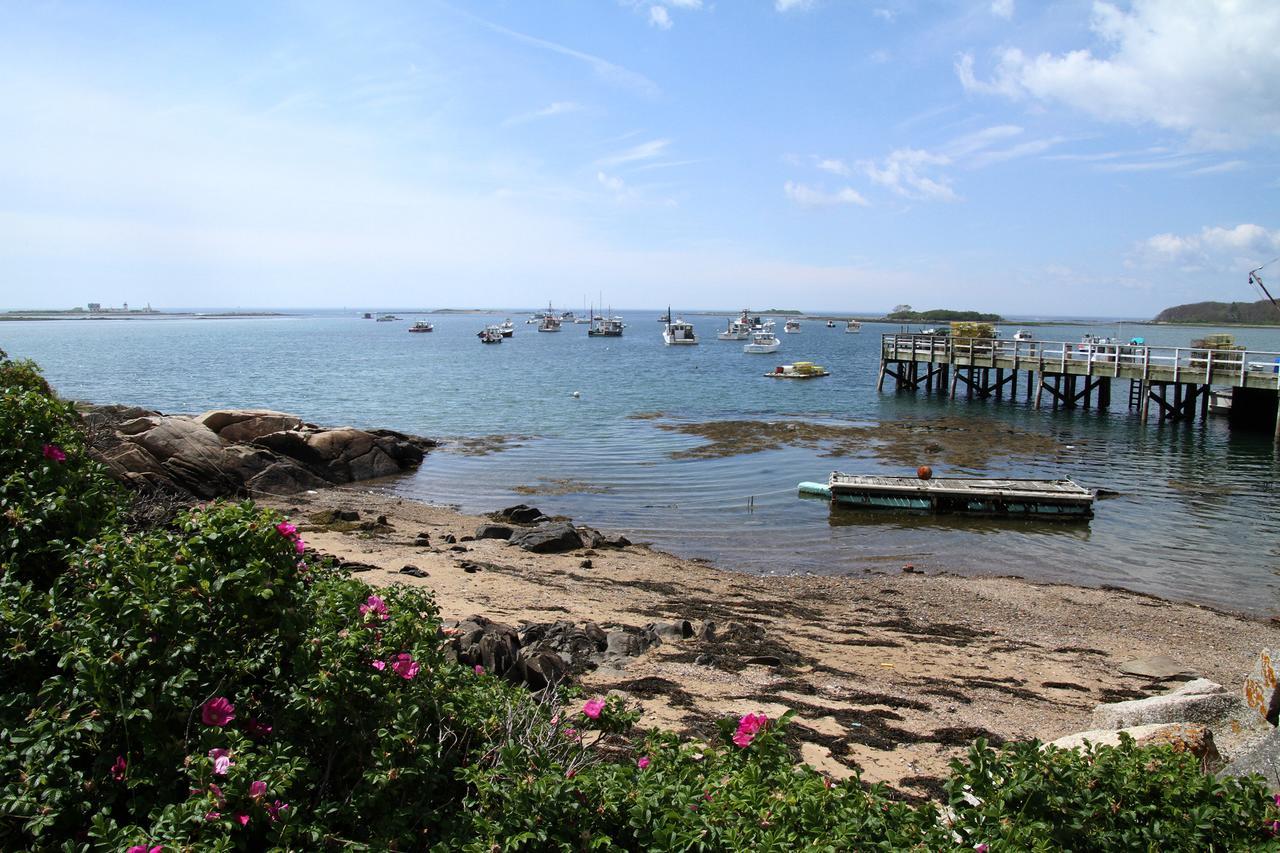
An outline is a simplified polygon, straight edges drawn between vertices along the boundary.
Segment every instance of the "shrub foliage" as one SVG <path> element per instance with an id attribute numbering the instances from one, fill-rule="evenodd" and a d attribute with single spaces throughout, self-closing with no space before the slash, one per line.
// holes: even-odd
<path id="1" fill-rule="evenodd" d="M 75 409 L 55 396 L 33 366 L 0 355 L 0 763 L 0 849 L 143 850 L 369 849 L 374 850 L 906 850 L 973 849 L 1006 850 L 1257 849 L 1273 845 L 1277 808 L 1258 779 L 1219 780 L 1203 775 L 1189 756 L 1126 744 L 1076 753 L 1017 743 L 997 752 L 980 742 L 953 769 L 946 804 L 907 805 L 855 780 L 837 784 L 797 762 L 782 738 L 789 717 L 728 719 L 712 744 L 631 729 L 638 715 L 616 698 L 583 702 L 566 693 L 533 697 L 504 681 L 456 664 L 429 592 L 399 587 L 377 590 L 323 564 L 285 520 L 250 503 L 218 503 L 189 510 L 164 527 L 133 533 L 120 524 L 125 496 L 88 457 Z"/>

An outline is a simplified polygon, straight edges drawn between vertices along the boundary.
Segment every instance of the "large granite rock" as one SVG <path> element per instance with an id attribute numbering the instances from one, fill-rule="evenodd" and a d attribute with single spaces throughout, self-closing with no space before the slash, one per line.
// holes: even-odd
<path id="1" fill-rule="evenodd" d="M 394 474 L 418 465 L 435 442 L 389 430 L 323 429 L 308 425 L 296 416 L 267 410 L 211 411 L 196 417 L 165 415 L 131 407 L 87 407 L 83 415 L 92 435 L 92 453 L 122 481 L 133 486 L 190 497 L 209 498 L 248 494 L 283 494 Z"/>
<path id="2" fill-rule="evenodd" d="M 1217 683 L 1204 679 L 1195 679 L 1167 693 L 1142 699 L 1098 705 L 1095 709 L 1090 723 L 1097 729 L 1118 729 L 1156 723 L 1188 722 L 1211 723 L 1239 713 L 1241 700 Z"/>
<path id="3" fill-rule="evenodd" d="M 1257 774 L 1262 776 L 1272 791 L 1280 790 L 1280 730 L 1271 729 L 1266 735 L 1254 741 L 1233 755 L 1231 762 L 1217 774 L 1223 776 L 1242 776 Z"/>
<path id="4" fill-rule="evenodd" d="M 1076 733 L 1054 741 L 1049 745 L 1065 749 L 1076 749 L 1084 747 L 1086 743 L 1098 746 L 1119 746 L 1122 735 L 1128 735 L 1140 746 L 1167 745 L 1177 752 L 1188 752 L 1200 759 L 1202 768 L 1210 772 L 1222 763 L 1211 729 L 1201 724 L 1174 722 L 1176 723 L 1155 723 L 1118 729 L 1099 729 Z"/>
<path id="5" fill-rule="evenodd" d="M 1243 687 L 1243 695 L 1246 705 L 1262 719 L 1274 726 L 1280 715 L 1280 695 L 1276 667 L 1280 654 L 1268 649 L 1261 649 L 1250 675 L 1246 677 Z"/>

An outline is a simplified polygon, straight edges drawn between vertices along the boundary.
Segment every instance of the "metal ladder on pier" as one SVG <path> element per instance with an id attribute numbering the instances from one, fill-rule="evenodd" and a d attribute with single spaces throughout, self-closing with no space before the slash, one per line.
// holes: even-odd
<path id="1" fill-rule="evenodd" d="M 1140 408 L 1146 390 L 1144 381 L 1140 380 L 1130 380 L 1128 399 L 1128 407 L 1131 409 Z"/>

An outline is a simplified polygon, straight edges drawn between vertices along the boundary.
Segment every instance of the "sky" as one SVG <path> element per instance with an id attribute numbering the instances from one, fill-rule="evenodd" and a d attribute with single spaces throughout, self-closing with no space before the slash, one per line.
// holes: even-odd
<path id="1" fill-rule="evenodd" d="M 62 308 L 94 302 L 162 307 L 559 307 L 796 308 L 807 311 L 883 311 L 900 304 L 993 311 L 1012 316 L 1149 316 L 1174 303 L 1257 299 L 1246 272 L 1280 255 L 1280 4 L 1272 0 L 1142 0 L 1133 3 L 1009 0 L 542 0 L 154 3 L 0 2 L 0 308 Z M 1280 262 L 1261 272 L 1280 292 Z"/>

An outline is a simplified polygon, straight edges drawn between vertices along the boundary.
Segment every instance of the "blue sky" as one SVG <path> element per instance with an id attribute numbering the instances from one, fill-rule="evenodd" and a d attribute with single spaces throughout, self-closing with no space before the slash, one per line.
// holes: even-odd
<path id="1" fill-rule="evenodd" d="M 869 0 L 518 0 L 419 3 L 11 3 L 0 31 L 0 306 L 59 307 L 94 301 L 171 306 L 581 306 L 584 298 L 623 307 L 731 308 L 739 306 L 876 311 L 898 304 L 983 309 L 1018 315 L 1142 316 L 1187 301 L 1255 299 L 1244 273 L 1280 254 L 1280 3 L 1268 0 L 1133 3 Z M 1263 274 L 1280 285 L 1280 263 Z"/>

